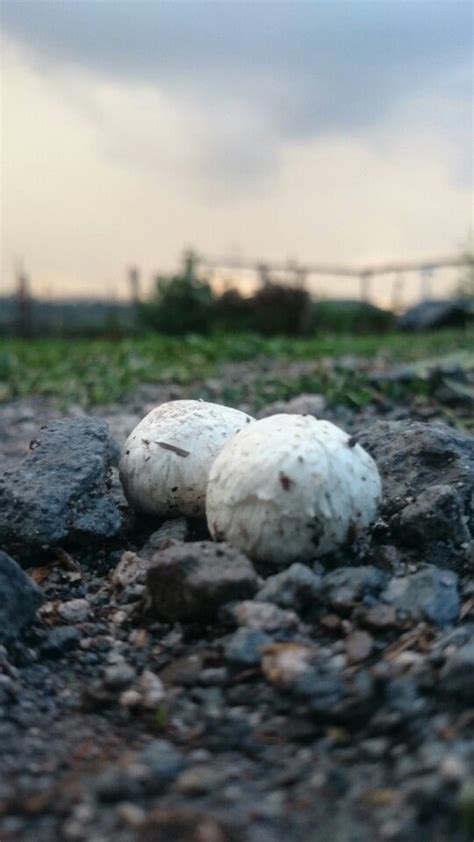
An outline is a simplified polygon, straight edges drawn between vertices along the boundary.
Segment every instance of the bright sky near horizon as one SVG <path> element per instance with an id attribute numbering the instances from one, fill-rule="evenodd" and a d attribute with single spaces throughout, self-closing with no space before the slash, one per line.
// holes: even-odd
<path id="1" fill-rule="evenodd" d="M 242 256 L 362 264 L 392 259 L 416 259 L 458 252 L 467 243 L 473 227 L 473 6 L 469 0 L 253 0 L 173 0 L 2 0 L 2 157 L 1 284 L 4 292 L 12 288 L 14 264 L 21 257 L 38 293 L 60 295 L 125 293 L 127 266 L 138 265 L 147 281 L 156 271 L 173 269 L 187 244 L 207 254 L 238 253 Z M 332 284 L 329 292 L 351 294 L 354 290 L 344 282 Z"/>

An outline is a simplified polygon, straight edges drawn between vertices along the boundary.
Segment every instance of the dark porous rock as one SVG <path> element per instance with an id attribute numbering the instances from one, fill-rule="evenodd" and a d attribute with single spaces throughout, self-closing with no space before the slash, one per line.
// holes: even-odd
<path id="1" fill-rule="evenodd" d="M 474 476 L 474 438 L 444 425 L 433 425 L 410 421 L 379 421 L 358 435 L 358 441 L 376 460 L 383 482 L 382 516 L 388 521 L 391 532 L 398 544 L 428 553 L 432 563 L 457 568 L 468 559 L 468 545 L 474 538 L 474 509 L 473 498 Z"/>
<path id="2" fill-rule="evenodd" d="M 244 627 L 240 627 L 230 638 L 225 648 L 225 659 L 232 665 L 243 668 L 257 666 L 260 662 L 263 649 L 272 642 L 272 638 L 268 635 L 261 631 Z"/>
<path id="3" fill-rule="evenodd" d="M 36 612 L 43 599 L 42 591 L 14 560 L 6 553 L 0 550 L 0 640 L 7 641 L 16 637 L 20 630 L 35 619 Z"/>
<path id="4" fill-rule="evenodd" d="M 327 574 L 323 580 L 323 587 L 328 596 L 329 600 L 335 607 L 349 605 L 361 599 L 366 605 L 372 605 L 388 582 L 389 578 L 385 572 L 371 565 L 357 567 L 341 567 Z"/>
<path id="5" fill-rule="evenodd" d="M 226 544 L 203 541 L 191 543 L 176 544 L 156 554 L 147 575 L 147 589 L 153 612 L 157 618 L 165 621 L 206 622 L 214 618 L 220 606 L 233 601 L 252 597 L 258 587 L 258 579 L 252 564 L 243 554 Z"/>
<path id="6" fill-rule="evenodd" d="M 317 600 L 322 590 L 321 577 L 312 572 L 310 568 L 300 563 L 295 563 L 282 572 L 267 578 L 262 588 L 258 591 L 256 599 L 265 602 L 271 602 L 283 608 L 293 608 L 297 610 Z"/>
<path id="7" fill-rule="evenodd" d="M 404 615 L 415 620 L 426 620 L 440 626 L 447 625 L 456 621 L 458 617 L 460 605 L 458 589 L 458 577 L 453 571 L 440 569 L 432 565 L 428 565 L 412 575 L 392 578 L 388 586 L 381 595 L 382 600 L 391 605 Z"/>
<path id="8" fill-rule="evenodd" d="M 451 655 L 441 671 L 441 688 L 447 695 L 451 695 L 470 703 L 474 703 L 474 640 L 471 641 L 459 648 L 455 653 Z"/>
<path id="9" fill-rule="evenodd" d="M 471 541 L 471 535 L 466 523 L 464 508 L 457 488 L 444 484 L 430 486 L 419 494 L 414 502 L 407 504 L 401 512 L 397 526 L 397 534 L 403 535 L 403 543 L 415 548 L 428 542 L 449 542 L 458 546 Z"/>
<path id="10" fill-rule="evenodd" d="M 91 416 L 54 421 L 39 431 L 38 438 L 31 442 L 29 451 L 16 467 L 6 472 L 0 482 L 0 538 L 5 544 L 32 551 L 41 547 L 110 538 L 118 534 L 122 525 L 122 516 L 111 496 L 111 468 L 114 450 L 106 422 Z"/>

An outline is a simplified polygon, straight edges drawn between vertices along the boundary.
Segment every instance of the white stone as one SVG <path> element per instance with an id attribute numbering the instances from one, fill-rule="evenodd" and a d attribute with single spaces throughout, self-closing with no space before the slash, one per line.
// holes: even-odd
<path id="1" fill-rule="evenodd" d="M 225 444 L 212 465 L 207 491 L 206 511 L 209 530 L 216 540 L 225 540 L 255 560 L 267 561 L 286 566 L 296 561 L 308 561 L 354 541 L 375 519 L 381 495 L 381 482 L 377 466 L 368 453 L 342 430 L 328 421 L 319 421 L 310 416 L 276 415 L 255 422 L 244 428 Z"/>
<path id="2" fill-rule="evenodd" d="M 72 623 L 79 623 L 85 620 L 89 613 L 89 604 L 87 600 L 82 598 L 77 598 L 62 603 L 58 605 L 57 611 L 60 617 L 66 621 Z"/>
<path id="3" fill-rule="evenodd" d="M 128 501 L 133 508 L 146 513 L 164 516 L 203 516 L 205 512 L 205 499 L 208 476 L 211 465 L 224 444 L 253 419 L 241 411 L 209 402 L 190 400 L 176 400 L 159 405 L 145 416 L 129 436 L 124 446 L 120 466 L 120 476 Z"/>

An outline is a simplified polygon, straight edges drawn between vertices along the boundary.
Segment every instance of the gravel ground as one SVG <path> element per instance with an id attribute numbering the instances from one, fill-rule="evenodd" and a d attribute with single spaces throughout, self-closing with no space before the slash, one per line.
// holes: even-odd
<path id="1" fill-rule="evenodd" d="M 26 568 L 29 576 L 44 595 L 38 618 L 0 645 L 0 840 L 139 842 L 362 842 L 471 842 L 474 832 L 474 598 L 472 543 L 468 534 L 467 495 L 452 509 L 454 489 L 470 482 L 455 471 L 468 471 L 473 439 L 460 431 L 454 444 L 446 421 L 462 428 L 473 406 L 416 397 L 405 404 L 375 401 L 361 410 L 326 406 L 318 395 L 258 410 L 314 412 L 365 438 L 387 470 L 386 497 L 381 515 L 368 540 L 333 557 L 279 571 L 257 568 L 210 541 L 204 523 L 181 520 L 165 522 L 129 517 L 115 475 L 109 490 L 124 514 L 124 529 L 107 540 L 78 544 L 73 540 L 32 557 L 5 547 Z M 220 378 L 191 388 L 145 386 L 121 406 L 98 409 L 119 445 L 148 409 L 164 400 L 191 395 L 222 401 L 233 381 L 248 385 L 243 410 L 252 411 L 262 400 L 251 402 L 255 371 L 249 364 L 225 367 Z M 85 414 L 79 406 L 60 412 L 52 402 L 37 397 L 0 405 L 0 467 L 14 469 L 42 425 L 60 416 L 75 420 Z M 378 419 L 400 425 L 401 459 L 418 429 L 402 427 L 410 419 L 429 425 L 433 441 L 442 430 L 441 461 L 433 458 L 434 445 L 415 448 L 406 469 L 412 490 L 422 475 L 437 517 L 426 525 L 421 492 L 397 494 L 396 460 L 381 443 L 385 428 L 373 433 Z M 198 606 L 191 619 L 180 615 L 179 600 L 164 613 L 159 604 L 160 582 L 147 571 L 165 560 L 176 570 L 175 588 L 187 588 Z M 299 376 L 307 363 L 275 366 L 274 378 Z M 182 555 L 192 560 L 193 580 L 182 570 Z M 0 602 L 0 626 L 16 620 L 3 617 Z M 420 540 L 414 527 L 422 523 Z"/>

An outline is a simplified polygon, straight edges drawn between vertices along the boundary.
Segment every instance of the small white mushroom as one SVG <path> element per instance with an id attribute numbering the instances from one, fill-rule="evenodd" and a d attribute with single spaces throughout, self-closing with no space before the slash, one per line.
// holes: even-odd
<path id="1" fill-rule="evenodd" d="M 162 516 L 184 515 L 191 516 L 204 516 L 206 488 L 210 466 L 224 444 L 244 426 L 254 419 L 239 410 L 202 401 L 190 400 L 176 400 L 158 406 L 146 415 L 129 436 L 124 446 L 120 463 L 120 476 L 126 496 L 131 506 L 139 511 Z"/>
<path id="2" fill-rule="evenodd" d="M 381 482 L 376 464 L 367 452 L 341 429 L 327 421 L 318 421 L 314 417 L 281 414 L 259 420 L 242 430 L 222 448 L 211 468 L 207 492 L 206 512 L 209 530 L 216 540 L 224 539 L 256 560 L 268 561 L 284 566 L 296 561 L 308 561 L 353 541 L 374 520 L 381 495 Z"/>

